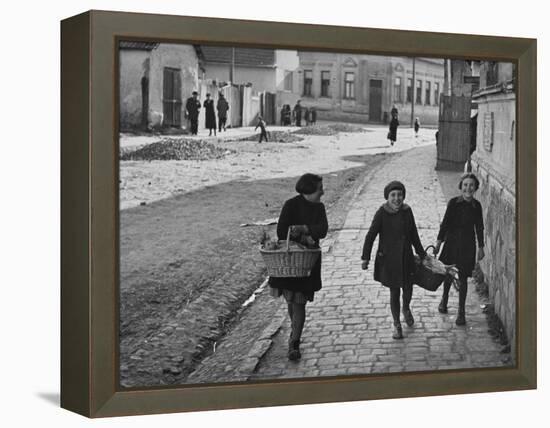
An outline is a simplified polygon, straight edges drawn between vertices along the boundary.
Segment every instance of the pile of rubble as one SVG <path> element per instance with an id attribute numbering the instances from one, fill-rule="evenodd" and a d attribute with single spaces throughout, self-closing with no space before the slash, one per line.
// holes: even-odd
<path id="1" fill-rule="evenodd" d="M 288 131 L 271 131 L 267 130 L 268 138 L 268 142 L 289 143 L 302 141 L 304 139 Z M 259 141 L 260 133 L 258 132 L 257 134 L 247 137 L 239 139 L 239 141 Z"/>
<path id="2" fill-rule="evenodd" d="M 133 151 L 123 151 L 120 155 L 120 160 L 124 161 L 129 160 L 137 161 L 168 160 L 205 160 L 222 158 L 227 155 L 235 152 L 227 149 L 222 149 L 212 144 L 202 140 L 195 140 L 180 138 L 182 139 L 165 139 L 142 147 Z"/>
<path id="3" fill-rule="evenodd" d="M 348 133 L 367 132 L 362 126 L 350 124 L 342 123 L 343 124 L 334 123 L 336 124 L 306 126 L 294 131 L 295 134 L 304 135 L 309 135 L 330 136 L 335 135 L 341 132 Z"/>

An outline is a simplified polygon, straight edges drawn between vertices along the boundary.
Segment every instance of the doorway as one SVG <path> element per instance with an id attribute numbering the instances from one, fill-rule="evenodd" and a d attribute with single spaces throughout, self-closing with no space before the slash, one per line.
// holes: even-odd
<path id="1" fill-rule="evenodd" d="M 369 121 L 374 122 L 381 122 L 382 116 L 382 80 L 371 79 L 369 87 Z"/>

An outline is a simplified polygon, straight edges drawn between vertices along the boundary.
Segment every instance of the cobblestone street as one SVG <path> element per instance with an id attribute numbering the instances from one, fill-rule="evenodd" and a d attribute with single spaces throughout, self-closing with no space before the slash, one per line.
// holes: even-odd
<path id="1" fill-rule="evenodd" d="M 470 282 L 466 311 L 468 325 L 458 328 L 454 323 L 458 304 L 458 292 L 451 291 L 448 314 L 442 315 L 437 310 L 441 289 L 434 294 L 415 285 L 411 307 L 416 320 L 412 328 L 403 323 L 405 339 L 397 341 L 391 338 L 392 320 L 389 305 L 389 291 L 373 279 L 372 262 L 367 272 L 361 270 L 360 257 L 364 238 L 376 209 L 383 203 L 383 187 L 390 181 L 396 179 L 404 183 L 407 191 L 406 200 L 413 210 L 423 246 L 434 244 L 446 204 L 434 167 L 435 159 L 435 145 L 411 150 L 386 164 L 383 168 L 373 172 L 372 177 L 355 199 L 346 219 L 344 228 L 323 243 L 323 288 L 315 297 L 315 301 L 306 307 L 307 314 L 302 346 L 302 359 L 299 363 L 289 362 L 286 357 L 286 343 L 290 332 L 287 318 L 274 339 L 273 344 L 256 369 L 251 379 L 285 378 L 449 369 L 503 366 L 507 360 L 500 351 L 502 347 L 489 336 L 486 318 L 481 308 L 478 296 Z"/>
<path id="2" fill-rule="evenodd" d="M 501 345 L 491 337 L 480 298 L 470 282 L 466 307 L 467 325 L 458 328 L 455 323 L 459 294 L 452 288 L 449 303 L 449 314 L 442 315 L 437 310 L 442 288 L 433 294 L 415 285 L 411 307 L 416 323 L 410 328 L 403 322 L 404 340 L 392 340 L 392 321 L 389 303 L 389 291 L 373 279 L 372 262 L 368 271 L 361 270 L 360 258 L 364 239 L 375 211 L 383 202 L 383 188 L 390 181 L 396 179 L 405 183 L 407 192 L 405 201 L 412 207 L 423 246 L 434 244 L 447 203 L 435 167 L 436 147 L 430 145 L 405 152 L 374 168 L 355 192 L 342 228 L 335 230 L 323 241 L 323 289 L 315 295 L 315 301 L 306 306 L 306 323 L 301 343 L 302 358 L 298 363 L 287 360 L 287 340 L 291 331 L 284 298 L 276 301 L 264 292 L 263 309 L 256 311 L 252 307 L 249 319 L 268 315 L 271 320 L 259 338 L 248 338 L 249 346 L 243 347 L 237 336 L 245 334 L 248 329 L 238 327 L 221 343 L 220 350 L 204 361 L 202 366 L 186 380 L 190 383 L 257 380 L 380 373 L 504 366 L 510 364 L 510 355 L 501 353 Z"/>

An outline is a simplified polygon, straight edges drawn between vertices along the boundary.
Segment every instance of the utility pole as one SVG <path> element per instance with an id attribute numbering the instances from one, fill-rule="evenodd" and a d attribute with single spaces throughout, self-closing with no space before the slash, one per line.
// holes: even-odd
<path id="1" fill-rule="evenodd" d="M 233 46 L 231 49 L 231 57 L 230 70 L 230 74 L 229 79 L 232 85 L 234 82 L 235 63 L 235 49 Z"/>
<path id="2" fill-rule="evenodd" d="M 416 82 L 415 61 L 415 57 L 413 57 L 413 61 L 412 64 L 413 68 L 412 73 L 412 89 L 411 110 L 411 117 L 410 126 L 413 127 L 414 123 L 414 107 L 416 99 Z"/>
<path id="3" fill-rule="evenodd" d="M 449 94 L 449 86 L 450 88 L 449 81 L 449 61 L 448 59 L 444 59 L 444 77 L 443 94 L 446 96 L 450 95 Z"/>

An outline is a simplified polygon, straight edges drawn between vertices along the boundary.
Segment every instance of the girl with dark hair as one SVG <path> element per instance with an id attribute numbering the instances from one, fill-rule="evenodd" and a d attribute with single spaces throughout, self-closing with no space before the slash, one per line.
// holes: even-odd
<path id="1" fill-rule="evenodd" d="M 279 240 L 286 240 L 287 234 L 290 227 L 290 238 L 295 241 L 308 241 L 314 249 L 319 247 L 319 240 L 327 236 L 328 224 L 324 205 L 320 200 L 324 193 L 322 179 L 319 175 L 309 174 L 302 175 L 296 184 L 295 189 L 299 194 L 285 202 L 280 215 L 277 226 L 277 235 Z M 291 325 L 291 333 L 288 344 L 288 359 L 293 360 L 299 360 L 301 356 L 299 347 L 306 316 L 305 308 L 307 301 L 313 301 L 314 293 L 322 288 L 321 273 L 321 255 L 317 261 L 313 268 L 309 277 L 292 277 L 288 278 L 270 277 L 269 282 L 271 289 L 271 294 L 276 297 L 283 295 L 287 302 Z"/>
<path id="2" fill-rule="evenodd" d="M 465 313 L 465 304 L 467 293 L 467 280 L 472 274 L 476 261 L 476 237 L 478 246 L 477 261 L 484 259 L 484 227 L 481 203 L 473 197 L 479 186 L 479 179 L 472 173 L 466 173 L 461 178 L 458 185 L 462 195 L 453 198 L 449 201 L 440 229 L 435 246 L 434 254 L 438 253 L 443 242 L 445 243 L 439 259 L 446 264 L 454 264 L 459 270 L 459 307 L 455 325 L 462 325 L 466 324 Z M 447 313 L 447 307 L 451 280 L 445 280 L 443 295 L 438 307 L 439 313 Z"/>
<path id="3" fill-rule="evenodd" d="M 403 289 L 403 313 L 406 324 L 411 327 L 414 323 L 414 319 L 410 307 L 413 289 L 412 278 L 414 271 L 414 258 L 411 246 L 422 259 L 426 254 L 421 244 L 412 210 L 404 201 L 406 191 L 404 185 L 398 181 L 392 181 L 384 188 L 384 196 L 387 202 L 380 207 L 375 214 L 364 242 L 362 257 L 362 270 L 368 269 L 372 248 L 375 238 L 379 234 L 379 245 L 376 254 L 374 269 L 374 279 L 390 289 L 390 305 L 394 328 L 392 338 L 402 340 L 403 336 L 400 318 L 400 299 L 401 289 Z"/>

